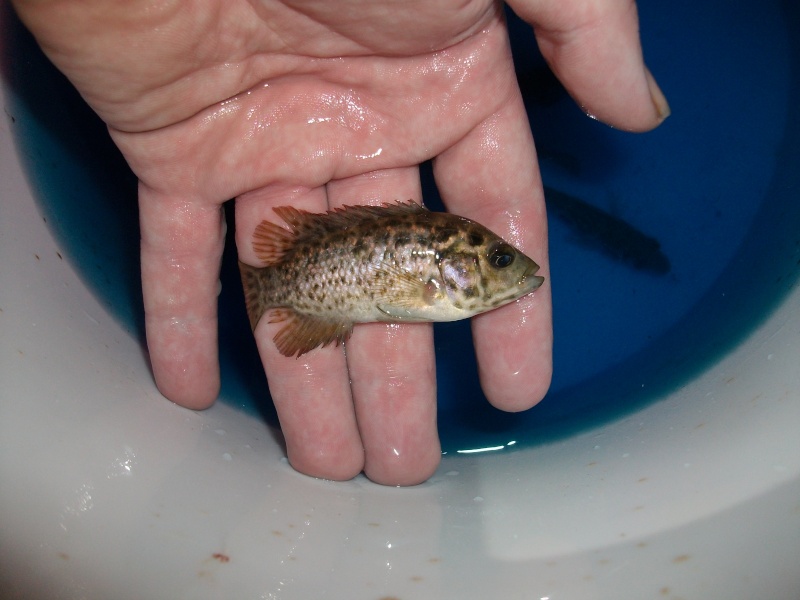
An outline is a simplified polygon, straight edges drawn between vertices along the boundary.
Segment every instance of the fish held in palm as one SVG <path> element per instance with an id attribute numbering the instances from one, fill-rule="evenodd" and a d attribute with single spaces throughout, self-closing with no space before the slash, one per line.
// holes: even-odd
<path id="1" fill-rule="evenodd" d="M 284 322 L 273 341 L 284 356 L 299 356 L 319 346 L 346 341 L 356 322 L 424 322 L 461 320 L 511 302 L 539 288 L 545 278 L 535 275 L 539 267 L 534 261 L 483 226 L 466 218 L 446 213 L 432 212 L 412 201 L 380 206 L 350 206 L 317 215 L 290 207 L 273 208 L 290 229 L 263 220 L 256 228 L 253 239 L 254 254 L 266 265 L 260 268 L 239 262 L 249 319 L 253 330 L 266 312 L 270 323 Z"/>

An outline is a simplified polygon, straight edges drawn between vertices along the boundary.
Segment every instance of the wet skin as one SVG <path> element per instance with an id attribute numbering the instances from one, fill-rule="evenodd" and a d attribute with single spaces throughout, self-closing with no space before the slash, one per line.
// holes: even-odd
<path id="1" fill-rule="evenodd" d="M 373 204 L 421 198 L 418 163 L 435 157 L 435 176 L 448 210 L 480 222 L 541 263 L 541 274 L 549 281 L 544 203 L 533 143 L 513 70 L 501 5 L 486 0 L 379 2 L 205 0 L 197 3 L 16 0 L 13 5 L 48 54 L 105 122 L 139 181 L 142 274 L 148 345 L 156 382 L 163 395 L 187 408 L 202 409 L 214 402 L 219 390 L 216 301 L 224 231 L 222 203 L 235 196 L 239 258 L 252 265 L 259 264 L 249 242 L 262 219 L 277 220 L 271 208 L 287 204 L 317 213 L 346 204 Z M 347 480 L 363 470 L 374 481 L 395 485 L 415 484 L 430 476 L 439 463 L 432 331 L 428 325 L 358 324 L 346 346 L 321 348 L 297 359 L 281 356 L 272 342 L 276 326 L 262 321 L 254 332 L 281 422 L 291 465 L 308 475 Z M 586 112 L 619 128 L 642 131 L 657 126 L 669 111 L 641 59 L 635 5 L 627 0 L 517 0 L 509 5 L 535 27 L 540 48 L 558 77 Z M 548 283 L 535 294 L 472 320 L 482 386 L 492 405 L 511 412 L 529 408 L 542 398 L 550 382 L 552 329 Z"/>

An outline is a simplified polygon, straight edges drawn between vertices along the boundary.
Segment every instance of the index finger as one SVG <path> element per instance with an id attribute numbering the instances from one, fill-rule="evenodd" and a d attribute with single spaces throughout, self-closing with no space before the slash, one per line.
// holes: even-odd
<path id="1" fill-rule="evenodd" d="M 436 181 L 449 210 L 480 222 L 524 252 L 541 267 L 537 274 L 546 277 L 543 285 L 534 292 L 510 304 L 473 318 L 472 326 L 481 384 L 489 401 L 502 410 L 515 411 L 527 409 L 542 399 L 549 386 L 552 370 L 552 327 L 549 272 L 547 248 L 547 227 L 543 192 L 533 143 L 522 99 L 517 92 L 496 112 L 475 128 L 456 145 L 437 157 L 435 164 Z"/>

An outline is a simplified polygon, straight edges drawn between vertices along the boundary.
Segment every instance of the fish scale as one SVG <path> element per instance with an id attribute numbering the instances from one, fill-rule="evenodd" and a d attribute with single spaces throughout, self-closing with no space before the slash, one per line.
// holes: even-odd
<path id="1" fill-rule="evenodd" d="M 534 275 L 539 267 L 533 260 L 478 223 L 455 215 L 431 212 L 413 201 L 379 206 L 348 206 L 319 215 L 284 206 L 273 209 L 291 229 L 264 220 L 255 230 L 252 249 L 264 264 L 261 268 L 239 262 L 251 326 L 254 330 L 264 314 L 270 313 L 269 322 L 285 324 L 274 338 L 279 351 L 286 356 L 299 356 L 319 346 L 346 341 L 356 322 L 418 322 L 451 321 L 470 317 L 513 301 L 541 286 L 544 278 Z"/>

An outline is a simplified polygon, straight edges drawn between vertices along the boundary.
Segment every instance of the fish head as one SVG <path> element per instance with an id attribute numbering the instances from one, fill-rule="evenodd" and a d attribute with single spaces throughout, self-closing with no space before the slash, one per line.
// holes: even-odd
<path id="1" fill-rule="evenodd" d="M 476 223 L 470 222 L 464 234 L 451 239 L 451 243 L 437 252 L 437 264 L 444 292 L 440 297 L 440 302 L 449 304 L 463 316 L 470 316 L 484 312 L 511 302 L 537 289 L 545 281 L 543 277 L 534 275 L 540 268 L 532 259 L 492 232 Z"/>

